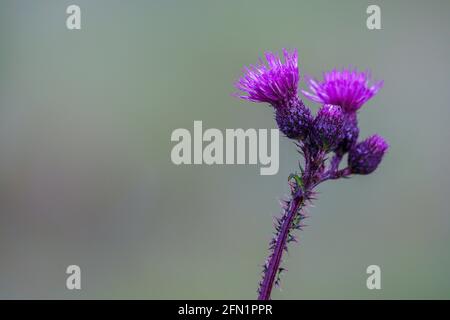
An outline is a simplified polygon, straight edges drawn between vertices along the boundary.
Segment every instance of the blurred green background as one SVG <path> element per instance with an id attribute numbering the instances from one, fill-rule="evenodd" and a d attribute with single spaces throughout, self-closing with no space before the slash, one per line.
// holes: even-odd
<path id="1" fill-rule="evenodd" d="M 137 1 L 99 0 L 55 1 L 2 1 L 0 5 L 0 298 L 53 298 L 254 299 L 272 227 L 272 216 L 279 213 L 278 198 L 288 192 L 287 177 L 296 168 L 298 156 L 292 143 L 282 137 L 280 148 L 280 170 L 276 176 L 260 176 L 258 166 L 175 166 L 170 162 L 171 132 L 177 128 L 193 129 L 193 120 L 202 120 L 204 128 L 275 128 L 271 109 L 232 98 L 233 83 L 241 74 L 242 66 L 254 63 L 265 50 L 280 51 L 283 47 L 298 48 L 301 72 L 320 77 L 322 71 L 348 65 L 371 69 L 375 79 L 385 79 L 385 87 L 359 113 L 363 137 L 377 132 L 389 140 L 391 148 L 380 169 L 370 176 L 324 184 L 299 245 L 293 245 L 284 265 L 290 270 L 282 279 L 282 290 L 274 290 L 273 299 L 348 298 L 378 299 L 450 298 L 450 182 L 449 173 L 450 65 L 450 1 L 330 1 Z M 82 11 L 82 31 L 66 30 L 66 9 L 69 4 L 78 4 Z M 66 269 L 72 263 L 82 267 L 82 291 L 66 290 Z M 366 28 L 366 8 L 370 3 L 381 6 L 382 30 L 371 31 Z M 374 263 L 382 269 L 382 290 L 367 290 L 365 268 Z M 315 111 L 319 106 L 308 103 Z"/>

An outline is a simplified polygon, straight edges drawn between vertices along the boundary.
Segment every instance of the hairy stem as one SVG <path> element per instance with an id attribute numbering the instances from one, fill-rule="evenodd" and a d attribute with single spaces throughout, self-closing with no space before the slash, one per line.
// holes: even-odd
<path id="1" fill-rule="evenodd" d="M 291 199 L 285 202 L 283 209 L 283 214 L 281 218 L 277 219 L 275 235 L 270 244 L 270 254 L 264 266 L 263 278 L 260 284 L 258 292 L 258 300 L 269 300 L 273 286 L 279 282 L 279 275 L 285 269 L 280 267 L 283 253 L 287 248 L 287 244 L 292 241 L 296 241 L 295 237 L 290 232 L 296 229 L 302 229 L 301 221 L 306 217 L 303 212 L 305 203 L 311 200 L 314 194 L 313 189 L 321 183 L 330 179 L 346 178 L 352 172 L 348 167 L 339 171 L 339 165 L 342 159 L 342 154 L 338 153 L 331 159 L 328 171 L 324 164 L 325 153 L 310 153 L 306 145 L 301 145 L 300 148 L 305 160 L 305 166 L 303 170 L 301 167 L 302 175 L 292 174 L 289 177 L 291 192 Z"/>
<path id="2" fill-rule="evenodd" d="M 281 227 L 275 240 L 275 244 L 267 266 L 266 266 L 263 279 L 260 285 L 258 300 L 269 300 L 276 277 L 280 267 L 282 256 L 287 244 L 287 240 L 294 220 L 304 202 L 304 194 L 300 192 L 295 194 L 289 204 L 289 206 L 282 222 Z"/>

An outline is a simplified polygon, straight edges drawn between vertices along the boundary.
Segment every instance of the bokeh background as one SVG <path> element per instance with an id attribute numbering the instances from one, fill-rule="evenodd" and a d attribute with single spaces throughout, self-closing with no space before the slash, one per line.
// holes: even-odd
<path id="1" fill-rule="evenodd" d="M 282 290 L 274 290 L 273 299 L 373 299 L 450 298 L 450 165 L 449 130 L 450 108 L 450 1 L 358 1 L 284 1 L 170 1 L 118 0 L 36 1 L 2 0 L 0 6 L 0 298 L 49 298 L 254 299 L 272 227 L 272 216 L 279 213 L 278 198 L 288 192 L 287 177 L 296 168 L 298 156 L 292 143 L 282 137 L 280 148 L 280 170 L 276 176 L 260 176 L 258 165 L 176 166 L 170 161 L 171 133 L 175 128 L 193 129 L 193 120 L 202 120 L 204 128 L 275 128 L 270 108 L 233 99 L 233 83 L 241 74 L 242 66 L 254 63 L 264 50 L 278 51 L 283 47 L 299 49 L 301 72 L 319 77 L 324 70 L 348 65 L 371 69 L 375 79 L 385 79 L 385 87 L 359 113 L 363 137 L 378 132 L 389 140 L 391 148 L 380 169 L 374 175 L 321 185 L 319 199 L 298 245 L 292 247 L 284 265 L 290 270 L 282 279 Z M 82 31 L 66 30 L 66 7 L 72 3 L 82 6 Z M 82 291 L 68 291 L 65 286 L 67 265 L 80 265 L 82 274 Z M 366 28 L 366 8 L 370 3 L 381 6 L 382 30 L 371 31 Z M 367 290 L 365 268 L 374 263 L 382 269 L 382 290 Z M 316 111 L 317 104 L 308 103 Z"/>

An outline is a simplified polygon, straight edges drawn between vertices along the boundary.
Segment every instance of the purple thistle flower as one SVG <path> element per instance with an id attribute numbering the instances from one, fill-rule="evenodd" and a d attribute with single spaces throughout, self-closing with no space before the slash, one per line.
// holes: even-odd
<path id="1" fill-rule="evenodd" d="M 350 150 L 348 158 L 348 164 L 350 169 L 352 173 L 357 174 L 361 174 L 363 175 L 372 173 L 378 166 L 389 147 L 387 142 L 379 135 L 374 135 L 357 144 Z"/>
<path id="2" fill-rule="evenodd" d="M 268 52 L 266 54 L 267 66 L 260 58 L 260 64 L 245 69 L 245 75 L 235 84 L 236 88 L 248 94 L 237 96 L 243 99 L 259 103 L 263 102 L 271 104 L 276 110 L 275 118 L 280 130 L 289 138 L 294 139 L 301 139 L 305 138 L 309 131 L 312 120 L 311 112 L 298 97 L 298 89 L 299 75 L 297 58 L 297 50 L 290 52 L 283 48 L 284 64 L 276 54 Z"/>
<path id="3" fill-rule="evenodd" d="M 309 86 L 310 91 L 302 90 L 303 94 L 308 98 L 313 101 L 324 104 L 332 104 L 341 106 L 345 112 L 349 113 L 356 112 L 363 104 L 374 96 L 383 85 L 383 81 L 378 82 L 371 86 L 368 85 L 371 77 L 369 72 L 362 72 L 358 73 L 356 69 L 352 71 L 344 68 L 341 72 L 335 69 L 324 73 L 324 81 L 320 83 L 316 80 L 308 77 L 306 80 Z"/>
<path id="4" fill-rule="evenodd" d="M 288 102 L 287 106 L 276 108 L 275 118 L 280 131 L 284 133 L 288 138 L 295 139 L 304 139 L 308 135 L 311 125 L 313 119 L 312 118 L 310 110 L 304 105 L 302 101 L 296 98 Z"/>
<path id="5" fill-rule="evenodd" d="M 289 101 L 297 98 L 298 86 L 299 78 L 297 49 L 290 52 L 283 48 L 284 64 L 278 56 L 270 52 L 266 52 L 265 55 L 267 62 L 267 66 L 260 58 L 259 64 L 244 68 L 245 75 L 235 83 L 237 89 L 246 93 L 246 95 L 238 95 L 239 98 L 255 102 L 262 102 L 269 103 L 276 108 L 287 105 Z"/>
<path id="6" fill-rule="evenodd" d="M 334 105 L 326 104 L 320 108 L 314 121 L 312 126 L 310 138 L 314 143 L 322 149 L 326 151 L 334 150 L 343 139 L 344 137 L 343 126 L 345 118 L 344 114 L 340 106 Z"/>

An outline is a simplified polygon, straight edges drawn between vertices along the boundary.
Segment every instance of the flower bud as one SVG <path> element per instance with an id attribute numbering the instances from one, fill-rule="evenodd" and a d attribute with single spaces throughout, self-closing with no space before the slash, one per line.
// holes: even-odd
<path id="1" fill-rule="evenodd" d="M 290 101 L 287 105 L 280 107 L 276 108 L 276 112 L 275 117 L 277 124 L 281 132 L 286 135 L 286 137 L 293 139 L 304 139 L 307 135 L 309 131 L 312 122 L 312 118 L 310 110 L 304 105 L 302 101 L 297 98 Z"/>
<path id="2" fill-rule="evenodd" d="M 350 150 L 348 158 L 348 164 L 350 168 L 352 173 L 359 174 L 363 174 L 363 175 L 372 173 L 376 169 L 380 163 L 384 155 L 387 151 L 389 147 L 387 142 L 380 136 L 374 135 L 357 144 Z"/>
<path id="3" fill-rule="evenodd" d="M 326 151 L 333 151 L 338 145 L 344 137 L 343 130 L 343 126 L 345 118 L 340 106 L 326 104 L 319 110 L 315 119 L 312 126 L 311 136 L 310 136 L 315 145 L 322 149 Z"/>

